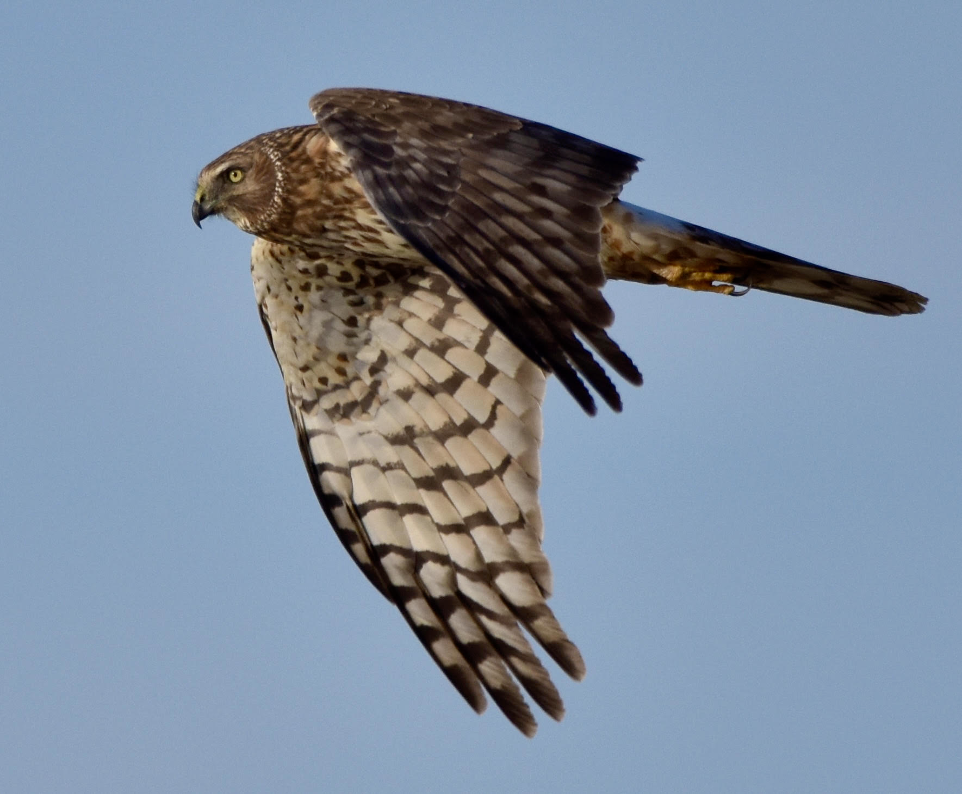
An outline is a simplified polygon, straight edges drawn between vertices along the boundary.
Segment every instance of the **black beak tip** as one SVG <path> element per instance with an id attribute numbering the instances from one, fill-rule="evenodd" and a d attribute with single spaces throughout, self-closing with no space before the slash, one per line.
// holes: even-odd
<path id="1" fill-rule="evenodd" d="M 199 202 L 195 200 L 192 205 L 192 211 L 191 209 L 192 218 L 197 227 L 202 229 L 201 222 L 207 215 Z"/>

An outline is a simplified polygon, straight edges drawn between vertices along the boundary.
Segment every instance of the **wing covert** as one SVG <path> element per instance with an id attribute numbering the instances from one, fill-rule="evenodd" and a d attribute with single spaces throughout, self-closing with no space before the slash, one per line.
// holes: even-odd
<path id="1" fill-rule="evenodd" d="M 611 202 L 635 170 L 639 158 L 554 128 L 468 104 L 422 96 L 365 89 L 332 89 L 316 95 L 310 103 L 317 122 L 344 152 L 369 201 L 392 227 L 444 273 L 534 362 L 557 376 L 588 413 L 595 413 L 595 403 L 579 374 L 617 411 L 622 406 L 616 388 L 584 344 L 590 345 L 613 369 L 633 384 L 642 382 L 637 368 L 605 332 L 614 317 L 600 290 L 605 280 L 599 259 L 602 223 L 601 208 Z"/>

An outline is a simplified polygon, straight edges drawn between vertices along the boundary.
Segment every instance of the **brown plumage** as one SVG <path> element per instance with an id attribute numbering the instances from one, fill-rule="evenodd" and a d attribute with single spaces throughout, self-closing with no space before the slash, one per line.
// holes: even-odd
<path id="1" fill-rule="evenodd" d="M 616 411 L 621 407 L 618 391 L 589 348 L 629 383 L 641 384 L 640 372 L 606 332 L 614 317 L 600 290 L 607 277 L 726 293 L 755 288 L 881 314 L 920 313 L 927 299 L 896 286 L 831 271 L 616 200 L 640 159 L 560 130 L 479 107 L 430 97 L 364 89 L 338 89 L 321 92 L 309 103 L 318 123 L 265 133 L 229 151 L 202 170 L 193 207 L 194 221 L 219 213 L 255 236 L 251 266 L 260 314 L 282 373 L 302 455 L 320 503 L 343 543 L 372 583 L 398 607 L 430 654 L 473 708 L 484 709 L 483 687 L 516 726 L 530 736 L 537 725 L 515 681 L 550 715 L 561 719 L 562 699 L 520 628 L 524 627 L 574 679 L 584 676 L 584 662 L 545 602 L 551 591 L 550 567 L 541 548 L 543 528 L 537 495 L 544 377 L 553 371 L 586 412 L 596 411 L 589 385 Z"/>

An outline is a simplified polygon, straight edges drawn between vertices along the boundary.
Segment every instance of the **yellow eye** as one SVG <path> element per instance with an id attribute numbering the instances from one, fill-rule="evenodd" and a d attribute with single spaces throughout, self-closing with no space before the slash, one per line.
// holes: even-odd
<path id="1" fill-rule="evenodd" d="M 227 175 L 230 182 L 235 183 L 239 183 L 243 179 L 244 175 L 244 171 L 238 168 L 234 168 L 229 171 Z"/>

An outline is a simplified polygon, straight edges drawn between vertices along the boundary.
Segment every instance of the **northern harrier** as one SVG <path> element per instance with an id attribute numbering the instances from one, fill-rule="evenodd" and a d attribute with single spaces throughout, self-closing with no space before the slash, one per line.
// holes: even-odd
<path id="1" fill-rule="evenodd" d="M 521 628 L 527 631 L 570 677 L 583 678 L 583 659 L 545 602 L 551 590 L 551 571 L 541 546 L 544 526 L 537 496 L 545 377 L 552 372 L 589 415 L 597 410 L 589 386 L 614 410 L 621 410 L 619 393 L 595 355 L 629 383 L 641 384 L 641 373 L 607 333 L 614 315 L 600 291 L 607 277 L 730 294 L 761 289 L 885 316 L 922 312 L 927 299 L 898 286 L 832 271 L 619 201 L 617 196 L 636 168 L 639 158 L 557 129 L 472 105 L 417 95 L 366 89 L 333 89 L 317 94 L 309 103 L 317 123 L 262 134 L 219 157 L 201 171 L 192 208 L 194 222 L 220 214 L 254 237 L 251 268 L 261 318 L 281 370 L 301 452 L 318 499 L 341 541 L 375 587 L 397 606 L 433 659 L 478 713 L 486 706 L 483 687 L 520 731 L 532 736 L 537 724 L 515 680 L 555 720 L 563 716 L 562 699 Z"/>

